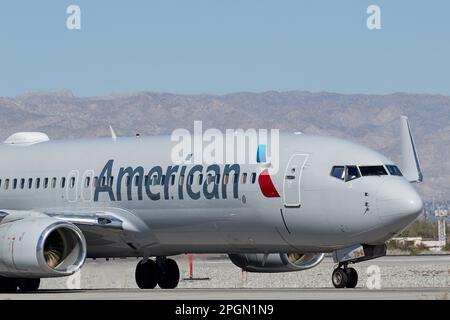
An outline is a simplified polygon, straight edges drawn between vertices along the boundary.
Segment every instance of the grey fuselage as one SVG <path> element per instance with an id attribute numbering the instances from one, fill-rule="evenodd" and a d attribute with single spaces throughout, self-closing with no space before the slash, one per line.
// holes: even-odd
<path id="1" fill-rule="evenodd" d="M 335 138 L 304 135 L 282 134 L 280 138 L 279 171 L 270 178 L 280 197 L 266 197 L 261 190 L 259 178 L 261 171 L 260 164 L 239 164 L 240 175 L 236 186 L 230 174 L 230 182 L 223 188 L 225 165 L 218 165 L 221 174 L 216 193 L 204 192 L 196 176 L 188 192 L 188 173 L 194 165 L 185 165 L 184 174 L 181 167 L 175 172 L 175 184 L 146 186 L 144 177 L 136 184 L 132 178 L 129 194 L 125 173 L 119 193 L 117 186 L 120 168 L 142 168 L 145 176 L 152 168 L 160 167 L 164 175 L 169 167 L 175 167 L 171 160 L 171 151 L 174 145 L 169 136 L 120 138 L 115 141 L 110 138 L 42 142 L 28 146 L 0 145 L 0 207 L 5 210 L 29 211 L 47 214 L 87 215 L 107 213 L 123 221 L 123 231 L 98 232 L 95 228 L 83 230 L 87 240 L 89 257 L 114 257 L 152 255 L 170 255 L 187 252 L 195 253 L 304 252 L 327 252 L 358 243 L 367 244 L 381 244 L 412 222 L 422 210 L 422 201 L 408 181 L 402 177 L 390 175 L 361 177 L 347 182 L 329 175 L 333 165 L 390 165 L 392 161 L 370 149 L 351 142 Z M 93 187 L 94 177 L 100 176 L 109 162 L 113 179 L 110 191 L 99 189 L 100 181 Z M 288 162 L 300 154 L 306 162 L 298 166 L 298 175 L 286 182 Z M 285 191 L 289 183 L 293 183 L 290 187 L 300 205 L 286 206 Z M 202 171 L 206 180 L 208 165 L 205 164 Z M 242 182 L 242 173 L 247 173 L 247 183 Z M 252 184 L 252 172 L 258 175 Z M 65 187 L 60 185 L 65 176 Z M 180 174 L 186 177 L 180 183 Z M 86 187 L 86 177 L 91 183 Z M 4 186 L 8 178 L 8 190 Z M 297 186 L 299 195 L 294 194 Z M 18 184 L 13 188 L 14 179 Z M 51 184 L 56 177 L 56 185 Z"/>

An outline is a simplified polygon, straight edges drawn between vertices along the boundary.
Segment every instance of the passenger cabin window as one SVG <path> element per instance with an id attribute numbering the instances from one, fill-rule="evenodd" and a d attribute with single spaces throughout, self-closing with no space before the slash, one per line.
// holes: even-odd
<path id="1" fill-rule="evenodd" d="M 74 188 L 75 184 L 75 177 L 71 177 L 69 186 L 71 187 L 69 188 Z"/>
<path id="2" fill-rule="evenodd" d="M 331 171 L 331 176 L 332 176 L 339 179 L 344 180 L 345 168 L 344 166 L 334 166 Z"/>
<path id="3" fill-rule="evenodd" d="M 66 179 L 67 178 L 63 177 L 61 179 L 61 188 L 65 188 Z"/>
<path id="4" fill-rule="evenodd" d="M 40 178 L 36 178 L 36 189 L 39 189 L 40 187 Z"/>
<path id="5" fill-rule="evenodd" d="M 212 176 L 213 175 L 209 174 L 208 173 L 206 181 L 208 185 L 211 184 L 212 180 Z"/>
<path id="6" fill-rule="evenodd" d="M 90 177 L 86 177 L 85 180 L 85 188 L 88 188 L 90 184 Z"/>
<path id="7" fill-rule="evenodd" d="M 397 166 L 393 165 L 386 165 L 386 167 L 391 175 L 400 176 L 402 176 L 402 174 L 400 170 Z"/>
<path id="8" fill-rule="evenodd" d="M 17 189 L 18 180 L 16 179 L 14 179 L 13 182 L 13 189 Z"/>
<path id="9" fill-rule="evenodd" d="M 242 182 L 241 180 L 242 184 L 245 184 L 247 180 L 247 173 L 243 173 L 242 176 Z"/>
<path id="10" fill-rule="evenodd" d="M 229 182 L 229 174 L 225 174 L 224 177 L 224 181 L 223 182 L 224 184 L 228 184 Z"/>
<path id="11" fill-rule="evenodd" d="M 220 183 L 220 179 L 221 175 L 219 174 L 218 173 L 215 177 L 215 183 L 218 184 Z"/>
<path id="12" fill-rule="evenodd" d="M 203 174 L 199 174 L 198 179 L 198 183 L 200 186 L 203 182 Z"/>
<path id="13" fill-rule="evenodd" d="M 93 186 L 94 188 L 97 187 L 98 183 L 98 178 L 96 175 L 93 180 Z"/>
<path id="14" fill-rule="evenodd" d="M 382 166 L 360 166 L 359 168 L 362 176 L 376 176 L 387 175 L 387 173 L 384 167 Z"/>
<path id="15" fill-rule="evenodd" d="M 43 185 L 44 189 L 48 188 L 48 186 L 49 178 L 44 178 L 44 184 Z"/>
<path id="16" fill-rule="evenodd" d="M 254 184 L 256 181 L 257 174 L 256 173 L 252 173 L 251 179 L 251 183 Z"/>
<path id="17" fill-rule="evenodd" d="M 114 178 L 112 175 L 109 179 L 109 186 L 112 187 L 113 186 Z"/>
<path id="18" fill-rule="evenodd" d="M 51 184 L 51 188 L 54 189 L 57 187 L 57 179 L 58 178 L 54 177 L 53 176 Z M 46 182 L 45 180 L 45 188 L 49 187 L 48 186 L 48 178 L 45 178 Z"/>
<path id="19" fill-rule="evenodd" d="M 6 178 L 4 185 L 4 189 L 7 190 L 8 190 L 9 186 L 9 181 L 11 180 L 7 179 Z"/>
<path id="20" fill-rule="evenodd" d="M 31 189 L 32 188 L 33 180 L 34 179 L 30 178 L 28 180 L 28 189 Z"/>
<path id="21" fill-rule="evenodd" d="M 24 189 L 25 185 L 25 180 L 23 177 L 20 181 L 20 188 L 23 189 Z"/>

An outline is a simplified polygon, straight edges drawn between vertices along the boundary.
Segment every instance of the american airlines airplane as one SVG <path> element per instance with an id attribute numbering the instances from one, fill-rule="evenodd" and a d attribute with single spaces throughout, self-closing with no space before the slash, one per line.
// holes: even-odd
<path id="1" fill-rule="evenodd" d="M 136 267 L 135 276 L 137 286 L 142 289 L 177 288 L 180 276 L 178 265 L 170 256 L 185 253 L 225 253 L 236 266 L 249 272 L 288 272 L 305 270 L 317 266 L 328 252 L 332 254 L 336 265 L 331 278 L 336 288 L 354 288 L 359 277 L 351 264 L 383 256 L 386 252 L 385 242 L 408 226 L 423 211 L 423 202 L 410 183 L 422 181 L 421 169 L 407 117 L 401 117 L 402 166 L 398 167 L 386 157 L 366 147 L 341 139 L 300 134 L 281 134 L 279 138 L 279 169 L 277 174 L 269 174 L 270 164 L 259 158 L 256 164 L 174 164 L 170 156 L 174 143 L 169 136 L 151 137 L 118 137 L 61 141 L 50 141 L 46 134 L 35 132 L 17 133 L 9 137 L 0 147 L 0 292 L 28 292 L 38 290 L 41 278 L 69 276 L 80 269 L 88 258 L 143 257 Z"/>

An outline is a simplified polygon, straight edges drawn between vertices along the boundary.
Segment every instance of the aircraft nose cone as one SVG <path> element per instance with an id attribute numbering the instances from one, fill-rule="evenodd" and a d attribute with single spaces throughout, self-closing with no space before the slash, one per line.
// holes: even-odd
<path id="1" fill-rule="evenodd" d="M 422 200 L 414 188 L 406 180 L 398 179 L 388 179 L 379 186 L 377 196 L 378 214 L 382 220 L 393 224 L 395 223 L 399 225 L 399 227 L 404 227 L 417 218 L 423 212 L 423 202 Z"/>

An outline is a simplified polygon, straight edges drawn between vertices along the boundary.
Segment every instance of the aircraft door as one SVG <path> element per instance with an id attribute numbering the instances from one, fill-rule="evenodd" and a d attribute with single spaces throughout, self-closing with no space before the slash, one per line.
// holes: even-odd
<path id="1" fill-rule="evenodd" d="M 82 193 L 82 200 L 86 202 L 92 201 L 94 192 L 94 185 L 93 187 L 94 181 L 94 171 L 92 170 L 89 170 L 85 171 L 82 177 L 81 185 Z"/>
<path id="2" fill-rule="evenodd" d="M 66 199 L 70 202 L 76 202 L 78 199 L 78 185 L 79 171 L 77 170 L 72 170 L 68 175 L 67 180 L 65 184 L 66 194 Z"/>
<path id="3" fill-rule="evenodd" d="M 308 154 L 294 154 L 290 159 L 286 168 L 283 185 L 283 200 L 285 208 L 299 208 L 301 205 L 301 189 L 300 191 L 302 173 L 309 156 Z"/>

